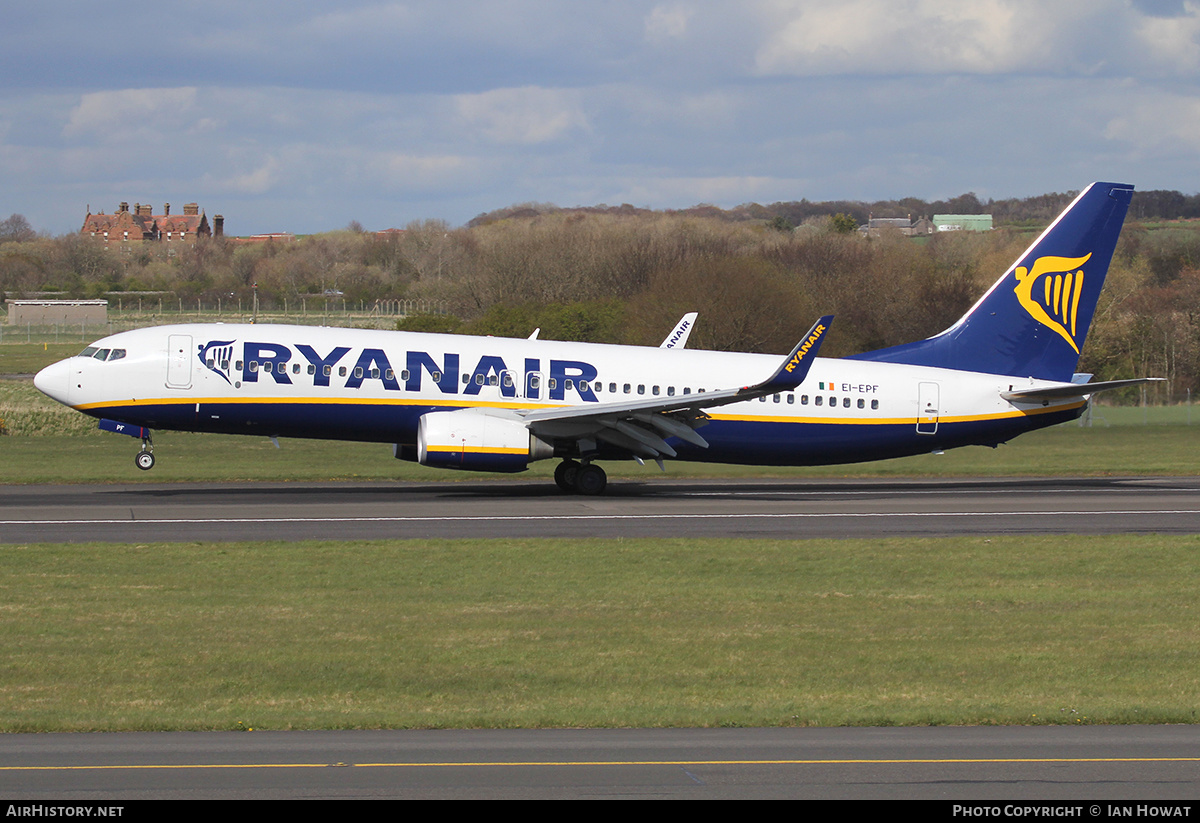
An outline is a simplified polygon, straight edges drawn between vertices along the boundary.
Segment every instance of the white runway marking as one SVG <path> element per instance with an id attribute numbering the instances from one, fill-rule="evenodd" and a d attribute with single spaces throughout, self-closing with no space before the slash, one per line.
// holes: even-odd
<path id="1" fill-rule="evenodd" d="M 144 525 L 245 523 L 355 523 L 378 522 L 517 522 L 569 520 L 618 520 L 629 521 L 687 519 L 771 519 L 892 518 L 1033 517 L 1056 517 L 1112 515 L 1200 515 L 1200 510 L 1067 510 L 1063 511 L 1007 511 L 927 512 L 829 512 L 808 513 L 794 512 L 703 514 L 572 514 L 527 516 L 523 515 L 382 516 L 333 517 L 215 518 L 97 519 L 21 520 L 0 520 L 0 525 L 69 525 L 140 524 Z"/>

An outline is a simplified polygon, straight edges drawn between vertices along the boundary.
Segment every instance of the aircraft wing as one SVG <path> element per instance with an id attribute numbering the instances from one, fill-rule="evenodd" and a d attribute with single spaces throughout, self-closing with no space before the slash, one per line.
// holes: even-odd
<path id="1" fill-rule="evenodd" d="M 528 428 L 536 435 L 547 438 L 603 441 L 628 450 L 638 456 L 658 459 L 663 455 L 673 458 L 677 454 L 664 438 L 675 437 L 707 449 L 708 443 L 695 430 L 709 419 L 703 410 L 795 389 L 806 377 L 832 320 L 832 315 L 819 319 L 768 379 L 749 386 L 670 397 L 657 397 L 606 403 L 568 406 L 519 412 Z"/>
<path id="2" fill-rule="evenodd" d="M 1161 382 L 1166 378 L 1138 378 L 1094 383 L 1073 383 L 1043 388 L 1002 392 L 1000 396 L 1009 401 L 1026 403 L 1068 399 L 1075 397 L 1084 397 L 1103 391 L 1152 382 Z"/>

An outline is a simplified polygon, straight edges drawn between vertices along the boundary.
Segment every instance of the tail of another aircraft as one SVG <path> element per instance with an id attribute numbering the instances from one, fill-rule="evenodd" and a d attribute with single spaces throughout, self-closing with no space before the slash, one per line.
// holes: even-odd
<path id="1" fill-rule="evenodd" d="M 935 367 L 1069 382 L 1079 359 L 1133 191 L 1131 185 L 1097 182 L 1086 188 L 975 305 L 950 328 L 926 340 L 857 355 L 853 359 Z"/>

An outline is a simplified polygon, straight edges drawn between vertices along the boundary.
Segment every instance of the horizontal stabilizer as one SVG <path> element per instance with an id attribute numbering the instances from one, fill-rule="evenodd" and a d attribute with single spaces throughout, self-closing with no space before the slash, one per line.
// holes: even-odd
<path id="1" fill-rule="evenodd" d="M 1133 379 L 1078 384 L 1074 383 L 1051 387 L 1016 391 L 1002 392 L 1001 396 L 1005 399 L 1013 402 L 1026 403 L 1069 399 L 1075 397 L 1089 396 L 1098 392 L 1116 389 L 1134 385 L 1164 381 L 1166 378 L 1139 378 Z"/>

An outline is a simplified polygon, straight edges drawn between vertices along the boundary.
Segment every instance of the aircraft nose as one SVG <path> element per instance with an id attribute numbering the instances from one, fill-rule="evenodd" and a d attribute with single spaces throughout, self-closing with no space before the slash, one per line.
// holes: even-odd
<path id="1" fill-rule="evenodd" d="M 37 389 L 58 402 L 68 405 L 70 382 L 70 369 L 69 360 L 64 360 L 52 364 L 39 371 L 34 378 L 34 384 Z"/>

